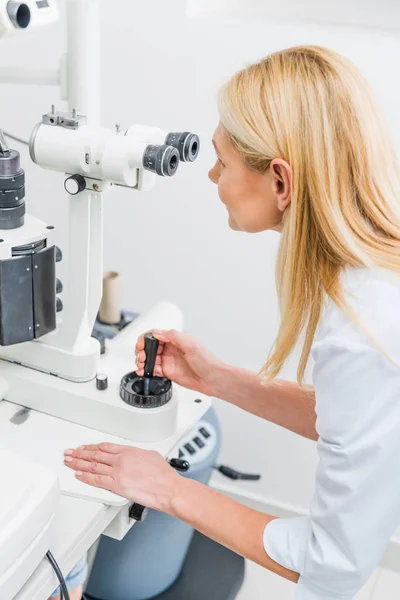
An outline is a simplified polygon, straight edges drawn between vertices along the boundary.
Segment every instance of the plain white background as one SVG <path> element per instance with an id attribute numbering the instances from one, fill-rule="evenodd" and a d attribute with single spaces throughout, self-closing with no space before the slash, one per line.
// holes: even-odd
<path id="1" fill-rule="evenodd" d="M 216 189 L 207 179 L 207 172 L 215 159 L 210 140 L 217 121 L 216 96 L 218 87 L 239 68 L 277 49 L 303 43 L 325 44 L 353 59 L 375 88 L 396 142 L 400 133 L 398 60 L 400 55 L 400 39 L 390 34 L 340 28 L 279 26 L 268 23 L 216 24 L 185 20 L 184 0 L 140 2 L 129 0 L 102 1 L 102 119 L 104 125 L 140 123 L 159 126 L 166 130 L 191 130 L 201 134 L 202 148 L 199 160 L 193 165 L 181 165 L 177 177 L 160 181 L 153 191 L 144 195 L 117 188 L 107 195 L 105 211 L 105 268 L 119 271 L 123 279 L 123 306 L 138 311 L 145 311 L 160 299 L 169 299 L 184 309 L 187 330 L 222 358 L 234 364 L 254 369 L 260 368 L 273 342 L 279 320 L 274 281 L 274 262 L 279 236 L 274 233 L 248 235 L 228 230 L 226 210 L 219 202 Z M 238 468 L 263 473 L 261 483 L 240 484 L 248 494 L 306 509 L 312 494 L 316 459 L 314 444 L 221 403 L 216 403 L 223 427 L 222 461 Z M 60 106 L 57 89 L 2 85 L 0 89 L 0 126 L 27 139 L 33 127 L 53 102 Z M 62 175 L 44 172 L 30 163 L 27 152 L 21 147 L 27 178 L 27 201 L 29 211 L 59 228 L 60 245 L 66 253 L 66 207 Z M 65 46 L 63 21 L 49 28 L 23 37 L 1 40 L 0 65 L 23 65 L 55 67 Z M 288 377 L 295 378 L 295 358 L 285 371 Z"/>

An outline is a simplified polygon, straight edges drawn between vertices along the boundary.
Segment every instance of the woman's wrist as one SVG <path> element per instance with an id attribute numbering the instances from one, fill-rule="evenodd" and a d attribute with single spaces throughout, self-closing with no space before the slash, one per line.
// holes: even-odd
<path id="1" fill-rule="evenodd" d="M 211 380 L 207 385 L 207 390 L 206 394 L 210 396 L 216 397 L 224 400 L 229 396 L 231 388 L 232 389 L 234 374 L 237 368 L 227 364 L 221 363 L 214 371 L 213 376 Z"/>
<path id="2" fill-rule="evenodd" d="M 193 498 L 193 486 L 200 485 L 188 478 L 178 475 L 178 482 L 175 482 L 173 492 L 170 498 L 167 513 L 175 518 L 182 520 L 187 520 L 188 516 L 188 511 L 192 503 L 195 507 L 196 503 Z"/>

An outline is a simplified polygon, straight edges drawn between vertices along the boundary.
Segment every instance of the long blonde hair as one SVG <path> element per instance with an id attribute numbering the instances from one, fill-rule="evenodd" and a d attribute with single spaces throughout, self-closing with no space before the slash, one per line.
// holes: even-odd
<path id="1" fill-rule="evenodd" d="M 363 266 L 400 271 L 400 173 L 392 145 L 369 86 L 353 64 L 333 51 L 317 46 L 301 46 L 277 52 L 239 72 L 221 89 L 219 100 L 220 123 L 248 166 L 264 173 L 274 158 L 284 158 L 292 167 L 291 203 L 284 214 L 281 240 L 276 273 L 281 316 L 280 328 L 271 354 L 261 373 L 265 383 L 277 376 L 300 337 L 304 334 L 304 343 L 298 369 L 298 381 L 302 382 L 316 330 L 327 296 L 343 309 L 349 311 L 342 296 L 340 274 L 346 267 Z"/>

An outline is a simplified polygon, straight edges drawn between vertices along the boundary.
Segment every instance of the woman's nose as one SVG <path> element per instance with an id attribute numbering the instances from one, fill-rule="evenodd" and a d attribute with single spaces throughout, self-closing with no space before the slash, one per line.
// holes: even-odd
<path id="1" fill-rule="evenodd" d="M 216 165 L 214 165 L 209 171 L 208 176 L 211 181 L 215 184 L 218 184 L 219 174 Z"/>

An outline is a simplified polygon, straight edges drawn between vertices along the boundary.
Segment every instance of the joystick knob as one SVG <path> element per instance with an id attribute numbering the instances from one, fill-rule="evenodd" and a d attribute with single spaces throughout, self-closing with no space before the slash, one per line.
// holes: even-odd
<path id="1" fill-rule="evenodd" d="M 153 376 L 159 343 L 157 339 L 153 337 L 151 333 L 145 334 L 145 346 L 146 360 L 144 370 L 144 376 L 138 376 L 136 372 L 131 372 L 127 374 L 122 378 L 120 386 L 120 395 L 123 401 L 133 406 L 140 408 L 158 408 L 164 405 L 170 401 L 172 397 L 172 384 L 170 380 L 164 377 Z"/>

